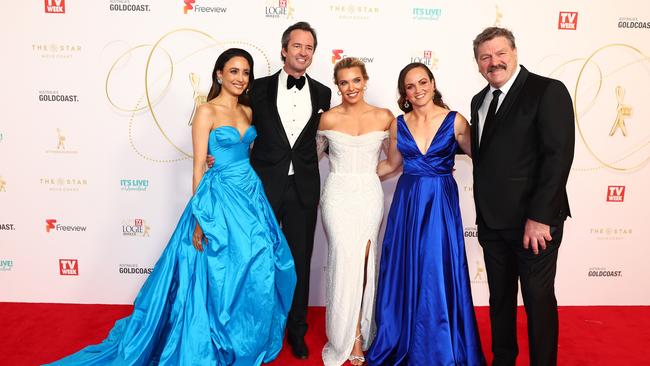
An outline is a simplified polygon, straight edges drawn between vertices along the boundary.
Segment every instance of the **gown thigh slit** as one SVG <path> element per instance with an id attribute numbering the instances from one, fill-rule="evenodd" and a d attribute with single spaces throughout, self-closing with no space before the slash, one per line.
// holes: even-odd
<path id="1" fill-rule="evenodd" d="M 375 331 L 374 318 L 374 304 L 376 283 L 377 253 L 377 238 L 383 215 L 383 193 L 380 181 L 376 174 L 376 168 L 383 141 L 388 137 L 387 131 L 376 131 L 358 136 L 353 136 L 337 131 L 327 130 L 318 132 L 319 143 L 325 140 L 329 146 L 329 154 L 330 172 L 324 183 L 320 202 L 323 224 L 328 241 L 328 254 L 326 270 L 326 327 L 327 343 L 321 352 L 324 366 L 341 366 L 348 360 L 355 342 L 357 324 L 360 323 L 363 350 L 367 350 L 373 339 Z"/>

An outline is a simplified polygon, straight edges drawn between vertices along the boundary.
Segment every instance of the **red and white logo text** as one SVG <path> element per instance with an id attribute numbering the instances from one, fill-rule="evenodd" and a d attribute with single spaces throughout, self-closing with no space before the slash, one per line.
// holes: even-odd
<path id="1" fill-rule="evenodd" d="M 558 29 L 565 30 L 577 30 L 578 12 L 567 12 L 561 11 L 559 14 L 558 25 Z"/>
<path id="2" fill-rule="evenodd" d="M 48 13 L 62 14 L 65 13 L 65 0 L 44 0 L 45 8 L 45 12 Z"/>
<path id="3" fill-rule="evenodd" d="M 79 275 L 78 270 L 78 260 L 76 259 L 59 259 L 60 276 L 61 275 L 72 275 L 76 276 Z"/>
<path id="4" fill-rule="evenodd" d="M 622 202 L 624 201 L 625 191 L 625 186 L 608 186 L 607 193 L 607 202 Z"/>

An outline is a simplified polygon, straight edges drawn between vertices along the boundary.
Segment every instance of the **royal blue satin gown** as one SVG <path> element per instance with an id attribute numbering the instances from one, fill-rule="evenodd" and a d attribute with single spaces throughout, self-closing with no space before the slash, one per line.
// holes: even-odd
<path id="1" fill-rule="evenodd" d="M 457 144 L 454 134 L 455 112 L 450 112 L 445 118 L 425 154 L 421 153 L 402 116 L 397 117 L 397 146 L 403 157 L 403 173 L 398 181 L 389 213 L 381 255 L 376 304 L 377 335 L 366 356 L 369 366 L 404 365 L 414 366 L 461 365 L 486 365 L 481 348 L 473 306 L 465 251 L 457 185 L 452 175 Z"/>
<path id="2" fill-rule="evenodd" d="M 256 365 L 273 360 L 281 349 L 287 315 L 291 305 L 296 279 L 294 264 L 289 248 L 265 195 L 261 182 L 249 163 L 249 147 L 256 136 L 255 126 L 249 127 L 241 138 L 237 129 L 231 126 L 220 126 L 209 133 L 208 151 L 216 160 L 214 166 L 205 173 L 194 195 L 188 203 L 168 244 L 135 300 L 133 313 L 128 317 L 118 320 L 106 339 L 100 344 L 88 347 L 53 364 L 58 365 Z M 208 241 L 202 253 L 192 246 L 192 236 L 197 219 Z"/>

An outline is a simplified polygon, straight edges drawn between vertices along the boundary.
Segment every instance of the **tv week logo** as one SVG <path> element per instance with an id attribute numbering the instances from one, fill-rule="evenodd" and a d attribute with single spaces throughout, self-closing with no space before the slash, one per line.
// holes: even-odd
<path id="1" fill-rule="evenodd" d="M 625 190 L 625 186 L 608 186 L 607 195 L 607 202 L 624 202 Z"/>
<path id="2" fill-rule="evenodd" d="M 60 275 L 72 275 L 77 276 L 79 275 L 78 270 L 78 260 L 76 259 L 59 259 Z"/>
<path id="3" fill-rule="evenodd" d="M 45 8 L 45 12 L 48 13 L 62 14 L 65 13 L 65 0 L 44 0 Z"/>
<path id="4" fill-rule="evenodd" d="M 578 12 L 559 12 L 558 29 L 565 30 L 577 30 Z"/>

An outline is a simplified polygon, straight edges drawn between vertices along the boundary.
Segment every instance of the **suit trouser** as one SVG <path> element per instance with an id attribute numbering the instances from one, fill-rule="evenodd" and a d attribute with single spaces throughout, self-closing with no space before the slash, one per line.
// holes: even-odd
<path id="1" fill-rule="evenodd" d="M 558 316 L 554 285 L 558 252 L 563 233 L 563 224 L 551 228 L 552 241 L 547 242 L 547 248 L 536 255 L 529 249 L 523 249 L 523 229 L 513 230 L 491 230 L 479 218 L 478 231 L 478 239 L 483 249 L 490 293 L 490 317 L 492 336 L 492 351 L 494 355 L 493 366 L 505 365 L 514 366 L 518 351 L 516 331 L 517 297 L 518 288 L 517 283 L 518 277 L 521 282 L 522 295 L 527 316 L 530 360 L 532 366 L 557 365 L 558 325 Z"/>
<path id="2" fill-rule="evenodd" d="M 317 215 L 317 207 L 305 207 L 300 200 L 297 185 L 293 174 L 289 180 L 279 207 L 274 207 L 275 214 L 289 245 L 295 264 L 297 280 L 293 301 L 287 320 L 287 329 L 289 340 L 301 338 L 305 336 L 308 326 L 306 320 L 309 294 L 310 272 L 310 267 L 314 243 L 314 237 Z"/>

